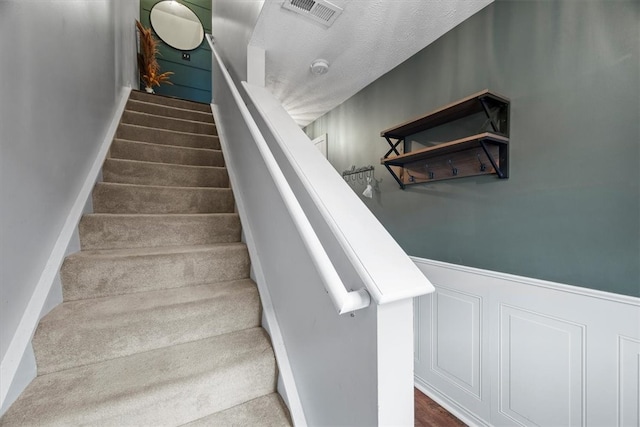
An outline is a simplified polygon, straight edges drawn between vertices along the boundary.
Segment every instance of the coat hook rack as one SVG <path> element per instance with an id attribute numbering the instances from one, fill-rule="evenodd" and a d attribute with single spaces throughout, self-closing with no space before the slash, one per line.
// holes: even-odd
<path id="1" fill-rule="evenodd" d="M 357 169 L 355 165 L 354 165 L 350 167 L 352 168 L 346 170 L 342 172 L 342 177 L 351 176 L 361 174 L 359 175 L 362 179 L 364 172 L 368 172 L 373 170 L 373 165 L 363 166 Z"/>
<path id="2" fill-rule="evenodd" d="M 380 135 L 386 140 L 390 148 L 380 161 L 403 190 L 408 184 L 432 183 L 444 180 L 494 174 L 500 179 L 509 178 L 509 145 L 510 99 L 488 90 L 483 90 L 408 121 L 382 131 Z M 410 137 L 461 119 L 466 120 L 477 113 L 484 114 L 486 120 L 475 134 L 433 144 L 411 151 Z M 419 143 L 421 139 L 428 137 L 424 135 L 416 138 Z M 397 147 L 404 143 L 404 152 Z M 452 136 L 459 134 L 451 132 Z"/>

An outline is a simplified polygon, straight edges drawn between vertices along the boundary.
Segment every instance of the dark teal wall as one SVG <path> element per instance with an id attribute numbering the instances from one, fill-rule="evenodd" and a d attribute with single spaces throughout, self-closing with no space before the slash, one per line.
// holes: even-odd
<path id="1" fill-rule="evenodd" d="M 163 85 L 154 88 L 155 93 L 183 98 L 200 102 L 210 103 L 212 98 L 211 93 L 211 51 L 205 38 L 202 43 L 197 49 L 190 51 L 191 61 L 182 60 L 182 52 L 167 45 L 156 36 L 159 41 L 159 52 L 158 61 L 162 72 L 171 71 L 176 73 L 169 78 L 173 85 Z M 176 0 L 191 9 L 198 17 L 202 23 L 206 33 L 211 33 L 211 0 Z M 149 17 L 152 7 L 160 0 L 140 0 L 140 21 L 146 27 L 151 28 Z"/>
<path id="2" fill-rule="evenodd" d="M 416 185 L 401 191 L 383 167 L 376 165 L 375 177 L 384 179 L 374 199 L 363 200 L 409 254 L 428 258 L 640 297 L 640 2 L 636 1 L 497 1 L 306 128 L 311 137 L 328 132 L 329 159 L 339 172 L 353 165 L 377 164 L 388 148 L 379 131 L 483 89 L 489 88 L 511 98 L 511 138 L 510 179 L 502 181 L 490 176 Z"/>

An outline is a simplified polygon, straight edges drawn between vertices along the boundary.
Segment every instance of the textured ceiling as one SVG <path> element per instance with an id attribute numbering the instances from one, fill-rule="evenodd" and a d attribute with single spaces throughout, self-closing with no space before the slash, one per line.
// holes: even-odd
<path id="1" fill-rule="evenodd" d="M 338 105 L 381 76 L 395 67 L 492 2 L 494 0 L 331 0 L 332 3 L 344 9 L 332 27 L 328 28 L 282 8 L 282 0 L 266 0 L 253 33 L 250 44 L 266 50 L 266 86 L 279 100 L 299 125 L 304 126 Z M 325 59 L 330 63 L 329 73 L 318 76 L 310 72 L 310 63 L 317 58 Z"/>

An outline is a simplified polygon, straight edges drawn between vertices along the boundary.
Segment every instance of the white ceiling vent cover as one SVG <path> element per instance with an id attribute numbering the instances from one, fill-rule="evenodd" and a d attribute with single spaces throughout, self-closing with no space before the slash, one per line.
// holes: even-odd
<path id="1" fill-rule="evenodd" d="M 341 8 L 325 0 L 285 0 L 282 7 L 289 10 L 306 17 L 327 27 L 331 26 L 342 12 Z"/>

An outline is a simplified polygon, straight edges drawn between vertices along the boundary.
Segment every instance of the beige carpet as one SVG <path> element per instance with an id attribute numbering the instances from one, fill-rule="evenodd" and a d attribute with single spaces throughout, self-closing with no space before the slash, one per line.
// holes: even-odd
<path id="1" fill-rule="evenodd" d="M 249 258 L 246 246 L 240 242 L 241 228 L 209 105 L 169 98 L 133 91 L 103 169 L 103 182 L 97 184 L 92 195 L 94 213 L 83 216 L 79 228 L 82 250 L 66 258 L 60 271 L 64 302 L 41 320 L 32 342 L 38 366 L 38 376 L 0 420 L 2 426 L 75 426 L 80 425 L 125 426 L 290 426 L 291 422 L 286 408 L 276 391 L 277 368 L 269 337 L 260 326 L 261 310 L 257 287 L 249 278 Z"/>

